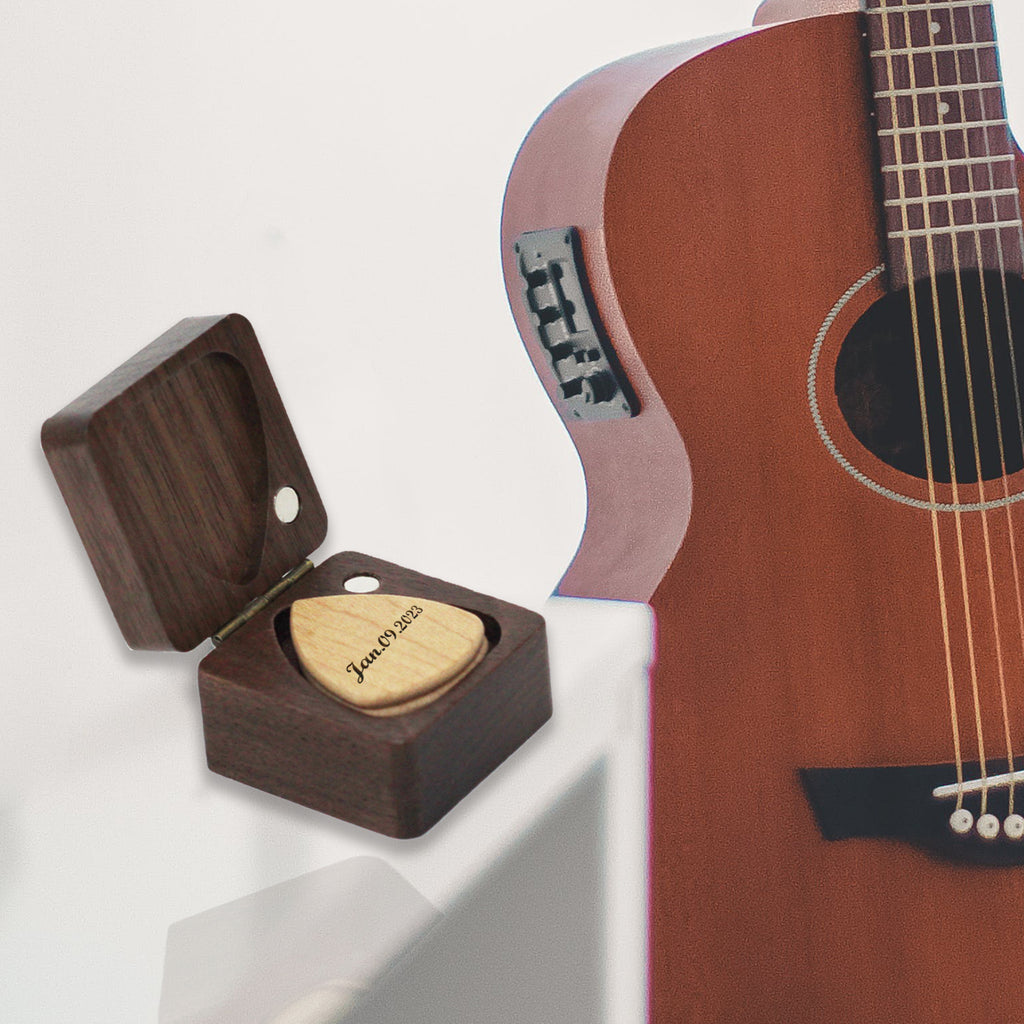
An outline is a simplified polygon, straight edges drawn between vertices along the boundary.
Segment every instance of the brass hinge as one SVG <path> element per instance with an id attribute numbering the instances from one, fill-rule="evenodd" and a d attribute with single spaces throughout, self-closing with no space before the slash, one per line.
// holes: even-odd
<path id="1" fill-rule="evenodd" d="M 257 614 L 264 609 L 284 591 L 314 567 L 313 561 L 306 559 L 282 577 L 264 594 L 252 600 L 243 608 L 241 612 L 215 633 L 211 638 L 214 645 L 218 646 L 231 634 L 250 620 Z"/>

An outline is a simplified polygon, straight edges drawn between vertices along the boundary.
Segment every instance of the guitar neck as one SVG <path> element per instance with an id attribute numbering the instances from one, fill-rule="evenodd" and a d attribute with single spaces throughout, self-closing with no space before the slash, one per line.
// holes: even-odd
<path id="1" fill-rule="evenodd" d="M 939 274 L 976 269 L 1024 274 L 1024 248 L 1015 149 L 1008 128 L 991 3 L 958 0 L 867 0 L 867 29 L 878 136 L 891 288 L 896 289 Z"/>

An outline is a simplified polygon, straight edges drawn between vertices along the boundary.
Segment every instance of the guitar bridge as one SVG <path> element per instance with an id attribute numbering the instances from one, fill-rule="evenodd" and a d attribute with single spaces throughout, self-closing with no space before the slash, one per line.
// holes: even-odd
<path id="1" fill-rule="evenodd" d="M 803 769 L 799 774 L 823 837 L 833 842 L 854 839 L 888 839 L 909 843 L 949 861 L 1002 867 L 1024 866 L 1024 833 L 1019 830 L 1019 814 L 1011 813 L 1008 797 L 1015 776 L 993 776 L 984 783 L 979 781 L 950 786 L 948 780 L 956 776 L 955 765 L 933 765 Z M 951 820 L 948 800 L 959 792 L 963 806 Z M 980 764 L 963 764 L 963 771 L 969 776 L 980 777 Z M 983 788 L 988 793 L 983 814 L 979 796 Z M 966 828 L 958 827 L 958 815 L 964 816 Z M 985 826 L 990 821 L 996 825 L 990 833 Z"/>
<path id="2" fill-rule="evenodd" d="M 558 386 L 558 395 L 569 416 L 581 420 L 603 420 L 632 417 L 639 411 L 638 402 L 611 348 L 599 328 L 580 256 L 578 232 L 573 228 L 555 228 L 523 233 L 514 244 L 525 300 L 537 339 L 546 355 L 549 369 Z"/>

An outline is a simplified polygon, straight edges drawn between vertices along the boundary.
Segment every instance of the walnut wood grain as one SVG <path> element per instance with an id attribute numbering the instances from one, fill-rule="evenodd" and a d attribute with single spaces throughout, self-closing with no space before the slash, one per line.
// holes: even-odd
<path id="1" fill-rule="evenodd" d="M 242 316 L 191 317 L 180 322 L 45 423 L 41 432 L 44 451 L 126 641 L 131 647 L 188 650 L 213 633 L 321 543 L 326 531 L 326 514 L 251 325 Z M 302 509 L 294 522 L 282 524 L 273 513 L 273 495 L 285 485 L 298 491 Z"/>
<path id="2" fill-rule="evenodd" d="M 544 620 L 533 612 L 369 556 L 348 552 L 333 556 L 301 578 L 263 612 L 236 632 L 199 664 L 199 681 L 208 763 L 213 771 L 361 826 L 401 839 L 421 835 L 550 718 L 552 708 Z M 467 610 L 482 619 L 489 648 L 481 661 L 455 686 L 426 705 L 392 717 L 371 717 L 330 697 L 304 677 L 290 638 L 289 609 L 296 601 L 342 594 L 347 578 L 368 574 L 380 579 L 379 592 L 435 601 Z"/>
<path id="3" fill-rule="evenodd" d="M 553 103 L 524 144 L 510 179 L 503 232 L 506 278 L 523 338 L 542 379 L 549 383 L 520 308 L 510 249 L 519 231 L 578 226 L 598 312 L 641 398 L 641 414 L 621 424 L 566 424 L 581 455 L 588 484 L 587 531 L 560 593 L 649 599 L 658 619 L 658 655 L 652 678 L 650 1019 L 667 1024 L 748 1024 L 753 1021 L 949 1024 L 982 1017 L 991 1024 L 1019 1021 L 1016 985 L 993 982 L 992 964 L 1019 961 L 1024 945 L 1017 909 L 1024 899 L 1024 875 L 1018 870 L 955 867 L 893 841 L 824 842 L 797 779 L 800 767 L 938 763 L 950 760 L 951 734 L 929 515 L 878 496 L 842 469 L 816 433 L 807 396 L 808 363 L 816 333 L 840 296 L 886 258 L 860 14 L 784 24 L 713 44 L 657 50 L 595 72 Z M 969 590 L 982 610 L 987 592 L 979 522 L 966 525 Z M 878 278 L 865 285 L 835 326 L 838 338 L 884 289 Z M 988 681 L 994 672 L 992 626 L 979 614 L 975 627 Z M 1000 716 L 990 685 L 984 693 L 983 725 L 998 737 Z M 962 601 L 954 583 L 950 629 L 964 636 Z M 1009 546 L 1005 518 L 988 522 L 999 552 Z M 1011 729 L 1024 734 L 1024 702 L 1017 687 Z M 996 571 L 998 592 L 1013 594 L 1005 556 Z M 940 523 L 944 550 L 955 551 L 952 518 Z M 952 653 L 962 681 L 968 656 L 961 638 Z M 1019 642 L 1008 670 L 1014 681 L 1024 677 Z M 830 424 L 841 419 L 827 388 L 822 398 Z M 649 547 L 660 561 L 629 554 Z"/>

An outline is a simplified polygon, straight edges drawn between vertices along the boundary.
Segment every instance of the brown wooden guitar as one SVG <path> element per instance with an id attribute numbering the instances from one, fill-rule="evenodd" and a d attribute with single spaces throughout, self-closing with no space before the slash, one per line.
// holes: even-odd
<path id="1" fill-rule="evenodd" d="M 1024 937 L 1024 269 L 1020 195 L 1024 164 L 1007 127 L 990 4 L 968 0 L 868 0 L 867 9 L 763 26 L 747 33 L 648 52 L 601 69 L 571 87 L 546 110 L 525 140 L 507 186 L 502 241 L 507 288 L 523 341 L 584 462 L 589 503 L 586 531 L 560 594 L 650 601 L 658 619 L 658 658 L 652 681 L 650 1012 L 656 1022 L 820 1024 L 1022 1024 Z M 807 13 L 795 0 L 771 0 L 760 19 Z M 839 12 L 849 3 L 820 1 L 811 10 Z"/>

